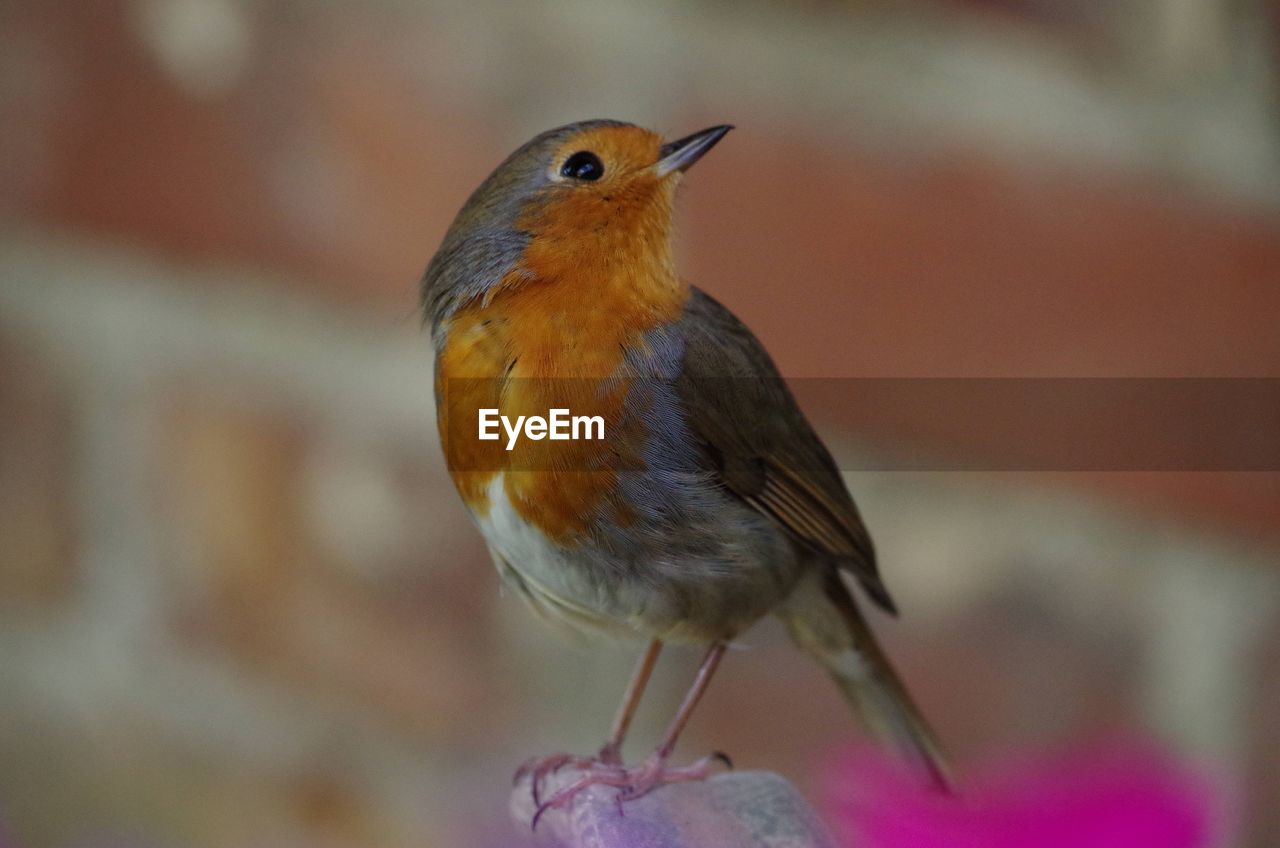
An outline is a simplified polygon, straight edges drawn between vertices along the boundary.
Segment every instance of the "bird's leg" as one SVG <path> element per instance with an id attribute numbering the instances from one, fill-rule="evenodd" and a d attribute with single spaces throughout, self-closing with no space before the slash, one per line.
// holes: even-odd
<path id="1" fill-rule="evenodd" d="M 622 746 L 644 690 L 649 680 L 663 646 L 660 640 L 654 639 L 650 643 L 635 669 L 613 722 L 608 740 L 598 753 L 598 761 L 610 764 L 621 764 L 621 754 Z"/>
<path id="2" fill-rule="evenodd" d="M 518 783 L 527 776 L 531 778 L 531 786 L 535 804 L 540 803 L 540 788 L 545 776 L 567 766 L 584 769 L 601 766 L 612 767 L 621 767 L 621 749 L 639 702 L 649 680 L 662 648 L 662 641 L 654 639 L 650 643 L 635 668 L 614 721 L 607 741 L 594 758 L 562 753 L 533 758 L 522 765 L 515 774 L 514 782 Z"/>
<path id="3" fill-rule="evenodd" d="M 694 681 L 667 730 L 659 747 L 655 753 L 666 759 L 673 752 L 677 742 L 694 709 L 704 693 L 726 650 L 726 643 L 716 642 L 708 651 L 699 668 Z"/>
<path id="4" fill-rule="evenodd" d="M 667 730 L 659 746 L 633 774 L 633 780 L 619 795 L 619 802 L 637 798 L 662 785 L 669 783 L 704 779 L 709 773 L 713 764 L 718 761 L 731 768 L 732 764 L 727 755 L 717 752 L 707 755 L 689 766 L 678 768 L 668 768 L 666 764 L 674 751 L 680 735 L 705 691 L 726 650 L 726 643 L 718 642 L 711 647 L 700 666 L 694 681 Z"/>
<path id="5" fill-rule="evenodd" d="M 716 761 L 732 767 L 728 757 L 722 753 L 713 753 L 686 767 L 668 769 L 667 762 L 675 748 L 680 735 L 705 691 L 726 649 L 726 645 L 720 641 L 711 647 L 699 668 L 693 684 L 685 696 L 657 749 L 639 767 L 628 769 L 618 766 L 591 767 L 578 780 L 558 791 L 545 803 L 540 805 L 534 820 L 534 827 L 543 813 L 550 809 L 564 808 L 580 792 L 593 785 L 615 786 L 620 789 L 618 796 L 619 803 L 640 797 L 664 784 L 704 779 Z"/>

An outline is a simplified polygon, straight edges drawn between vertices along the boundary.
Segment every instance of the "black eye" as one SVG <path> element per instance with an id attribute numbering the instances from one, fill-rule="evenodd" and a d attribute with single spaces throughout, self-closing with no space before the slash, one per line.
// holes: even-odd
<path id="1" fill-rule="evenodd" d="M 596 155 L 588 151 L 580 151 L 573 154 L 565 161 L 560 170 L 561 175 L 570 178 L 585 181 L 594 181 L 600 179 L 604 173 L 604 166 Z"/>

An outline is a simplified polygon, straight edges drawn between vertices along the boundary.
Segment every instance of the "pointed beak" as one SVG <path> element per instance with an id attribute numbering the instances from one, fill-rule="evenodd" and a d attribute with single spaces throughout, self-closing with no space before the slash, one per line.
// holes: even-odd
<path id="1" fill-rule="evenodd" d="M 655 166 L 659 177 L 664 177 L 675 171 L 684 171 L 695 163 L 732 129 L 733 125 L 718 125 L 665 144 L 660 149 L 659 158 Z"/>

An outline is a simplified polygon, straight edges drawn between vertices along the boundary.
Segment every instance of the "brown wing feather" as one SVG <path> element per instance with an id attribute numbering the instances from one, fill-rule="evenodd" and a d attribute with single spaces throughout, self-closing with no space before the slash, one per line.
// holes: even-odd
<path id="1" fill-rule="evenodd" d="M 872 541 L 831 456 L 809 424 L 763 346 L 741 322 L 714 299 L 696 288 L 680 324 L 685 350 L 678 390 L 686 417 L 705 445 L 708 464 L 725 486 L 753 508 L 773 518 L 802 545 L 853 573 L 866 592 L 882 607 L 891 612 L 897 611 L 879 576 Z"/>

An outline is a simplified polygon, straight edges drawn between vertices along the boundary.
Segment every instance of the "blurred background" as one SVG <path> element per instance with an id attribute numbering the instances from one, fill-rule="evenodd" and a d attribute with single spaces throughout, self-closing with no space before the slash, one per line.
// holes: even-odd
<path id="1" fill-rule="evenodd" d="M 425 0 L 7 0 L 0 8 L 0 814 L 4 848 L 504 845 L 509 774 L 526 755 L 599 745 L 636 653 L 634 646 L 567 642 L 499 592 L 497 578 L 444 473 L 433 427 L 430 345 L 416 318 L 416 281 L 460 203 L 498 161 L 535 132 L 576 119 L 613 116 L 679 135 L 722 121 L 739 126 L 685 181 L 680 252 L 684 273 L 733 307 L 760 335 L 790 377 L 1280 376 L 1280 7 L 1263 0 L 985 0 L 429 2 Z M 1225 845 L 1271 846 L 1280 820 L 1280 473 L 939 473 L 867 470 L 849 474 L 904 617 L 875 623 L 962 770 L 1025 752 L 1063 750 L 1122 728 L 1144 735 L 1238 787 L 1239 828 Z M 767 622 L 729 657 L 681 748 L 686 757 L 724 748 L 743 767 L 776 769 L 810 792 L 831 749 L 859 736 L 833 686 Z M 984 411 L 882 431 L 862 426 L 856 405 L 825 404 L 817 428 L 846 455 L 915 445 L 913 426 L 960 452 Z M 697 652 L 673 651 L 659 670 L 633 737 L 632 756 L 646 752 L 691 676 Z M 1140 441 L 1166 424 L 1155 415 L 1116 436 Z"/>

